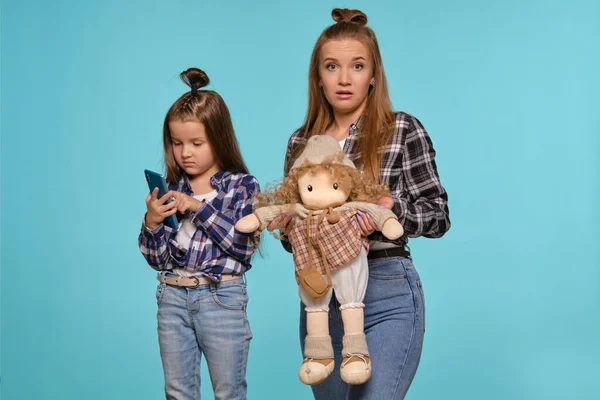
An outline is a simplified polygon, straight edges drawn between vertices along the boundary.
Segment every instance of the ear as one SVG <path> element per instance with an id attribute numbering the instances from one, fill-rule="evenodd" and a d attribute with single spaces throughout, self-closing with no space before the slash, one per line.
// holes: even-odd
<path id="1" fill-rule="evenodd" d="M 375 78 L 372 78 L 370 84 L 370 86 L 374 86 L 375 84 Z"/>

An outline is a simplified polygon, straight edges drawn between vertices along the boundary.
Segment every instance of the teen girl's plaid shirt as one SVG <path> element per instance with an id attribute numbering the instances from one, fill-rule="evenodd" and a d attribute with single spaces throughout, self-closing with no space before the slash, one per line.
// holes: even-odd
<path id="1" fill-rule="evenodd" d="M 389 187 L 394 201 L 393 211 L 404 228 L 405 234 L 394 241 L 385 238 L 380 232 L 376 231 L 369 236 L 370 240 L 389 242 L 402 246 L 408 244 L 408 238 L 422 236 L 432 238 L 441 237 L 450 227 L 447 193 L 440 182 L 434 158 L 435 154 L 430 137 L 418 119 L 404 112 L 397 112 L 396 117 L 396 128 L 391 140 L 382 148 L 383 154 L 381 170 L 381 181 Z M 357 166 L 360 155 L 357 149 L 359 135 L 356 122 L 350 126 L 349 135 L 342 149 Z M 284 165 L 284 175 L 287 175 L 292 164 L 290 158 L 298 145 L 305 145 L 306 139 L 302 131 L 295 131 L 289 140 Z M 291 252 L 289 242 L 283 241 L 284 247 Z"/>
<path id="2" fill-rule="evenodd" d="M 154 230 L 148 229 L 143 222 L 138 241 L 139 248 L 149 265 L 156 270 L 171 270 L 175 267 L 199 272 L 215 281 L 220 281 L 222 274 L 241 274 L 251 268 L 250 259 L 257 245 L 258 238 L 252 233 L 247 234 L 236 231 L 233 226 L 241 218 L 252 213 L 254 196 L 260 191 L 258 182 L 253 176 L 245 174 L 234 174 L 220 170 L 210 180 L 217 193 L 216 197 L 210 202 L 203 205 L 192 217 L 192 221 L 198 228 L 192 237 L 189 249 L 181 246 L 175 239 L 178 232 L 162 224 Z M 193 197 L 193 193 L 188 179 L 185 174 L 177 185 L 169 185 L 169 189 L 179 191 Z M 179 220 L 184 216 L 178 215 Z"/>

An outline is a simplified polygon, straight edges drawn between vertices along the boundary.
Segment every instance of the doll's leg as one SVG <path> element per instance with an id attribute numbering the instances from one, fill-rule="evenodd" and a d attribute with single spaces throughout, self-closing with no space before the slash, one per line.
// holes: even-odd
<path id="1" fill-rule="evenodd" d="M 363 248 L 360 254 L 347 265 L 340 269 L 333 280 L 333 286 L 340 304 L 344 329 L 343 346 L 342 353 L 343 359 L 340 370 L 341 378 L 349 384 L 356 385 L 366 382 L 371 377 L 371 363 L 364 330 L 364 301 L 368 279 L 368 262 Z"/>
<path id="2" fill-rule="evenodd" d="M 329 319 L 328 321 L 329 304 L 332 294 L 332 289 L 323 297 L 316 299 L 307 294 L 303 288 L 299 285 L 299 294 L 305 306 L 305 310 L 307 314 L 307 323 L 306 321 L 307 335 L 305 338 L 304 359 L 298 373 L 300 379 L 304 384 L 313 385 L 321 383 L 330 375 L 334 368 L 334 354 L 330 335 L 329 334 Z"/>

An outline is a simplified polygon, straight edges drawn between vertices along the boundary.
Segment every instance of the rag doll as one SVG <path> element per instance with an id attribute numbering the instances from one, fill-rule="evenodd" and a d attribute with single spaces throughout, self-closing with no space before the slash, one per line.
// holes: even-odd
<path id="1" fill-rule="evenodd" d="M 352 162 L 341 150 L 337 141 L 328 135 L 318 135 L 310 138 L 303 151 L 295 161 L 288 175 L 278 187 L 261 195 L 254 213 L 239 220 L 234 227 L 241 232 L 252 232 L 263 229 L 276 217 L 285 214 L 294 214 L 294 225 L 288 237 L 291 244 L 300 296 L 307 312 L 307 335 L 305 339 L 304 360 L 299 370 L 299 378 L 304 384 L 313 385 L 323 382 L 334 370 L 334 355 L 328 324 L 329 305 L 333 289 L 339 302 L 344 326 L 343 348 L 342 353 L 343 359 L 340 369 L 342 379 L 349 384 L 362 384 L 371 377 L 371 362 L 364 332 L 364 299 L 368 278 L 368 240 L 362 234 L 356 217 L 356 213 L 368 213 L 384 236 L 389 239 L 395 239 L 403 235 L 403 228 L 392 211 L 377 205 L 377 200 L 390 194 L 386 188 L 367 179 L 357 170 Z"/>

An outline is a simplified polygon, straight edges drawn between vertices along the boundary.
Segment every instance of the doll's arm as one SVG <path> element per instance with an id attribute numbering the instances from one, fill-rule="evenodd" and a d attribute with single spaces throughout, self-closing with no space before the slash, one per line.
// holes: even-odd
<path id="1" fill-rule="evenodd" d="M 387 238 L 393 240 L 401 236 L 404 232 L 402 225 L 398 222 L 397 217 L 391 210 L 384 208 L 372 203 L 360 202 L 350 202 L 343 205 L 342 207 L 349 208 L 353 208 L 368 213 L 374 221 L 377 228 Z"/>
<path id="2" fill-rule="evenodd" d="M 286 214 L 290 214 L 304 218 L 306 218 L 308 211 L 305 207 L 298 203 L 291 204 L 276 205 L 259 208 L 255 210 L 253 214 L 248 215 L 238 221 L 235 226 L 238 231 L 248 233 L 264 229 L 272 220 L 281 215 Z"/>

